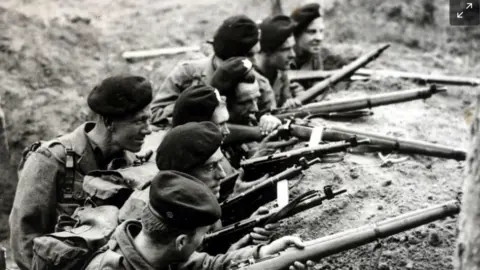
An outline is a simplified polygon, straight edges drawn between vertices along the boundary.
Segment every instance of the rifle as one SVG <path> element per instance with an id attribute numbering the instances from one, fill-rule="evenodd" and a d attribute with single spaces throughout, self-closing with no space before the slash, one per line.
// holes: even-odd
<path id="1" fill-rule="evenodd" d="M 296 98 L 303 104 L 306 103 L 321 94 L 325 91 L 331 86 L 335 84 L 344 78 L 352 75 L 355 71 L 364 66 L 375 59 L 385 50 L 391 45 L 386 44 L 360 57 L 354 61 L 340 69 L 335 71 L 331 76 L 324 80 L 315 84 L 315 85 L 308 89 Z"/>
<path id="2" fill-rule="evenodd" d="M 310 241 L 307 240 L 305 249 L 287 249 L 286 251 L 257 260 L 251 259 L 234 263 L 228 268 L 231 270 L 275 270 L 286 269 L 296 261 L 318 260 L 326 257 L 335 254 L 361 246 L 375 241 L 434 221 L 458 214 L 460 210 L 460 204 L 456 199 L 449 202 L 424 209 L 414 211 L 375 223 L 367 225 Z"/>
<path id="3" fill-rule="evenodd" d="M 403 79 L 407 79 L 422 83 L 433 83 L 453 85 L 459 85 L 476 86 L 480 85 L 480 78 L 445 75 L 437 75 L 406 72 L 391 70 L 378 70 L 359 68 L 353 75 L 361 79 L 369 79 L 377 77 L 382 78 L 387 77 L 391 77 Z M 290 70 L 286 72 L 290 81 L 317 80 L 323 80 L 332 76 L 337 70 L 324 71 L 322 70 L 315 71 L 303 70 Z"/>
<path id="4" fill-rule="evenodd" d="M 420 99 L 425 99 L 430 98 L 432 95 L 447 91 L 446 87 L 438 87 L 435 85 L 430 85 L 432 86 L 410 90 L 405 90 L 356 98 L 352 98 L 322 102 L 312 103 L 297 108 L 280 111 L 275 116 L 280 119 L 292 118 L 293 117 L 303 118 L 309 116 L 314 116 L 335 112 L 344 112 L 362 109 L 369 109 L 380 106 Z"/>
<path id="5" fill-rule="evenodd" d="M 346 192 L 346 189 L 340 189 L 333 192 L 331 184 L 324 187 L 324 197 L 320 191 L 314 190 L 305 194 L 307 196 L 301 196 L 295 199 L 284 207 L 272 209 L 268 214 L 256 217 L 248 218 L 232 224 L 214 232 L 207 234 L 203 242 L 212 245 L 214 243 L 222 241 L 223 242 L 227 241 L 231 243 L 237 240 L 255 227 L 262 227 L 270 223 L 274 223 L 280 220 L 288 218 L 304 211 L 320 205 L 326 200 L 331 200 L 337 196 Z"/>
<path id="6" fill-rule="evenodd" d="M 296 164 L 273 176 L 268 178 L 245 191 L 231 198 L 228 198 L 220 204 L 222 211 L 222 224 L 230 224 L 238 220 L 243 219 L 249 216 L 258 209 L 258 207 L 275 199 L 275 192 L 271 192 L 270 188 L 274 187 L 279 181 L 291 179 L 301 174 L 303 170 L 307 169 L 314 164 L 319 163 L 321 159 L 317 158 L 307 161 L 305 157 L 300 157 Z"/>
<path id="7" fill-rule="evenodd" d="M 334 126 L 324 127 L 322 134 L 322 140 L 329 141 L 335 141 L 344 140 L 352 136 L 357 136 L 364 139 L 367 138 L 371 140 L 371 144 L 367 147 L 374 151 L 397 151 L 401 153 L 412 154 L 417 154 L 435 157 L 459 160 L 466 160 L 466 151 L 462 149 L 454 148 L 438 144 L 431 143 L 423 141 L 404 139 L 386 135 L 382 135 L 370 132 L 362 131 L 350 128 Z M 293 136 L 307 140 L 310 138 L 313 128 L 300 125 L 292 124 L 288 124 L 289 126 L 284 128 Z"/>
<path id="8" fill-rule="evenodd" d="M 303 157 L 310 159 L 323 155 L 328 154 L 346 151 L 349 148 L 370 143 L 370 139 L 363 139 L 359 140 L 354 136 L 349 136 L 351 137 L 341 142 L 336 142 L 309 147 L 305 147 L 261 157 L 248 159 L 241 162 L 240 166 L 244 169 L 247 179 L 257 179 L 266 173 L 277 173 Z"/>

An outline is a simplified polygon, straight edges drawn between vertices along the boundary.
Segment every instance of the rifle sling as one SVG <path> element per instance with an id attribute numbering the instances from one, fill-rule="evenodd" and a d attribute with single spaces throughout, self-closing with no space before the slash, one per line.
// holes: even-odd
<path id="1" fill-rule="evenodd" d="M 292 209 L 293 209 L 301 202 L 307 197 L 309 197 L 318 192 L 315 190 L 310 190 L 300 195 L 294 199 L 285 206 L 280 210 L 268 218 L 265 224 L 272 223 L 277 221 L 287 216 Z"/>

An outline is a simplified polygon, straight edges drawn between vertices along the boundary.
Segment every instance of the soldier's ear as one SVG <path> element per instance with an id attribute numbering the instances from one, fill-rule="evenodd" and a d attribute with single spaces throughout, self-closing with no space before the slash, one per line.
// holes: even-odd
<path id="1" fill-rule="evenodd" d="M 181 234 L 177 236 L 175 240 L 175 248 L 178 252 L 182 252 L 184 248 L 188 242 L 188 236 L 185 234 Z"/>
<path id="2" fill-rule="evenodd" d="M 113 119 L 112 119 L 108 117 L 103 117 L 103 119 L 102 119 L 104 124 L 107 129 L 107 130 L 112 131 L 114 130 L 114 123 Z"/>

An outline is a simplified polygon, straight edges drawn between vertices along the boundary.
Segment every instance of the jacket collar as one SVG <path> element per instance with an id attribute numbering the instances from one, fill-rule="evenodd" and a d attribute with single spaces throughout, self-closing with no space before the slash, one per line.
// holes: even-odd
<path id="1" fill-rule="evenodd" d="M 135 248 L 133 241 L 135 236 L 141 231 L 142 227 L 141 222 L 134 220 L 129 220 L 124 222 L 118 226 L 116 231 L 114 237 L 123 256 L 126 262 L 131 269 L 157 270 L 149 264 L 138 252 Z"/>

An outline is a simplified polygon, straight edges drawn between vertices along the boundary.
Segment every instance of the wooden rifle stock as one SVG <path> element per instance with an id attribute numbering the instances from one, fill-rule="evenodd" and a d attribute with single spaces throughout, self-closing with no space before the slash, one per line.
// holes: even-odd
<path id="1" fill-rule="evenodd" d="M 460 203 L 456 200 L 443 204 L 420 210 L 414 211 L 375 223 L 367 225 L 354 229 L 306 242 L 306 247 L 300 250 L 296 249 L 290 249 L 280 253 L 255 261 L 254 260 L 242 261 L 232 265 L 229 270 L 275 270 L 286 269 L 296 261 L 318 260 L 326 257 L 335 254 L 361 246 L 383 238 L 444 218 L 458 214 L 460 210 Z"/>
<path id="2" fill-rule="evenodd" d="M 393 70 L 380 70 L 360 68 L 353 75 L 360 78 L 366 79 L 391 77 L 403 79 L 407 79 L 423 83 L 434 83 L 452 85 L 458 85 L 475 86 L 480 85 L 480 78 L 445 75 L 424 74 L 411 72 L 405 72 Z M 333 75 L 337 70 L 327 71 L 320 70 L 316 71 L 304 70 L 290 70 L 286 72 L 290 81 L 315 80 L 323 80 Z"/>
<path id="3" fill-rule="evenodd" d="M 375 59 L 385 50 L 391 45 L 386 44 L 360 57 L 351 63 L 345 66 L 341 69 L 336 71 L 328 78 L 316 84 L 301 94 L 297 98 L 302 104 L 306 103 L 321 94 L 327 89 L 344 78 L 352 75 L 355 71 L 364 66 Z"/>
<path id="4" fill-rule="evenodd" d="M 338 141 L 347 139 L 356 136 L 359 138 L 367 138 L 371 140 L 371 143 L 367 147 L 373 150 L 378 151 L 384 150 L 387 151 L 397 151 L 401 153 L 412 154 L 417 154 L 435 157 L 459 160 L 465 160 L 466 156 L 466 151 L 463 149 L 454 148 L 438 144 L 423 141 L 406 139 L 394 137 L 395 136 L 382 135 L 350 128 L 334 126 L 328 126 L 323 128 L 322 136 L 322 140 L 327 141 Z M 295 124 L 290 124 L 288 128 L 291 135 L 308 141 L 314 128 Z"/>
<path id="5" fill-rule="evenodd" d="M 282 112 L 275 114 L 276 118 L 283 119 L 295 117 L 302 118 L 308 116 L 316 116 L 317 114 L 321 114 L 337 112 L 344 112 L 365 109 L 370 109 L 374 107 L 410 101 L 420 99 L 426 99 L 437 93 L 445 92 L 447 89 L 444 87 L 437 87 L 435 84 L 430 86 L 417 89 L 397 91 L 387 93 L 368 96 L 366 97 L 352 98 L 322 102 L 312 103 L 293 109 L 286 110 Z"/>
<path id="6" fill-rule="evenodd" d="M 226 145 L 235 144 L 241 144 L 247 142 L 258 141 L 262 140 L 264 136 L 263 136 L 259 127 L 257 126 L 248 126 L 244 125 L 232 124 L 227 124 L 227 125 L 230 131 L 230 134 L 226 136 L 223 143 Z"/>

